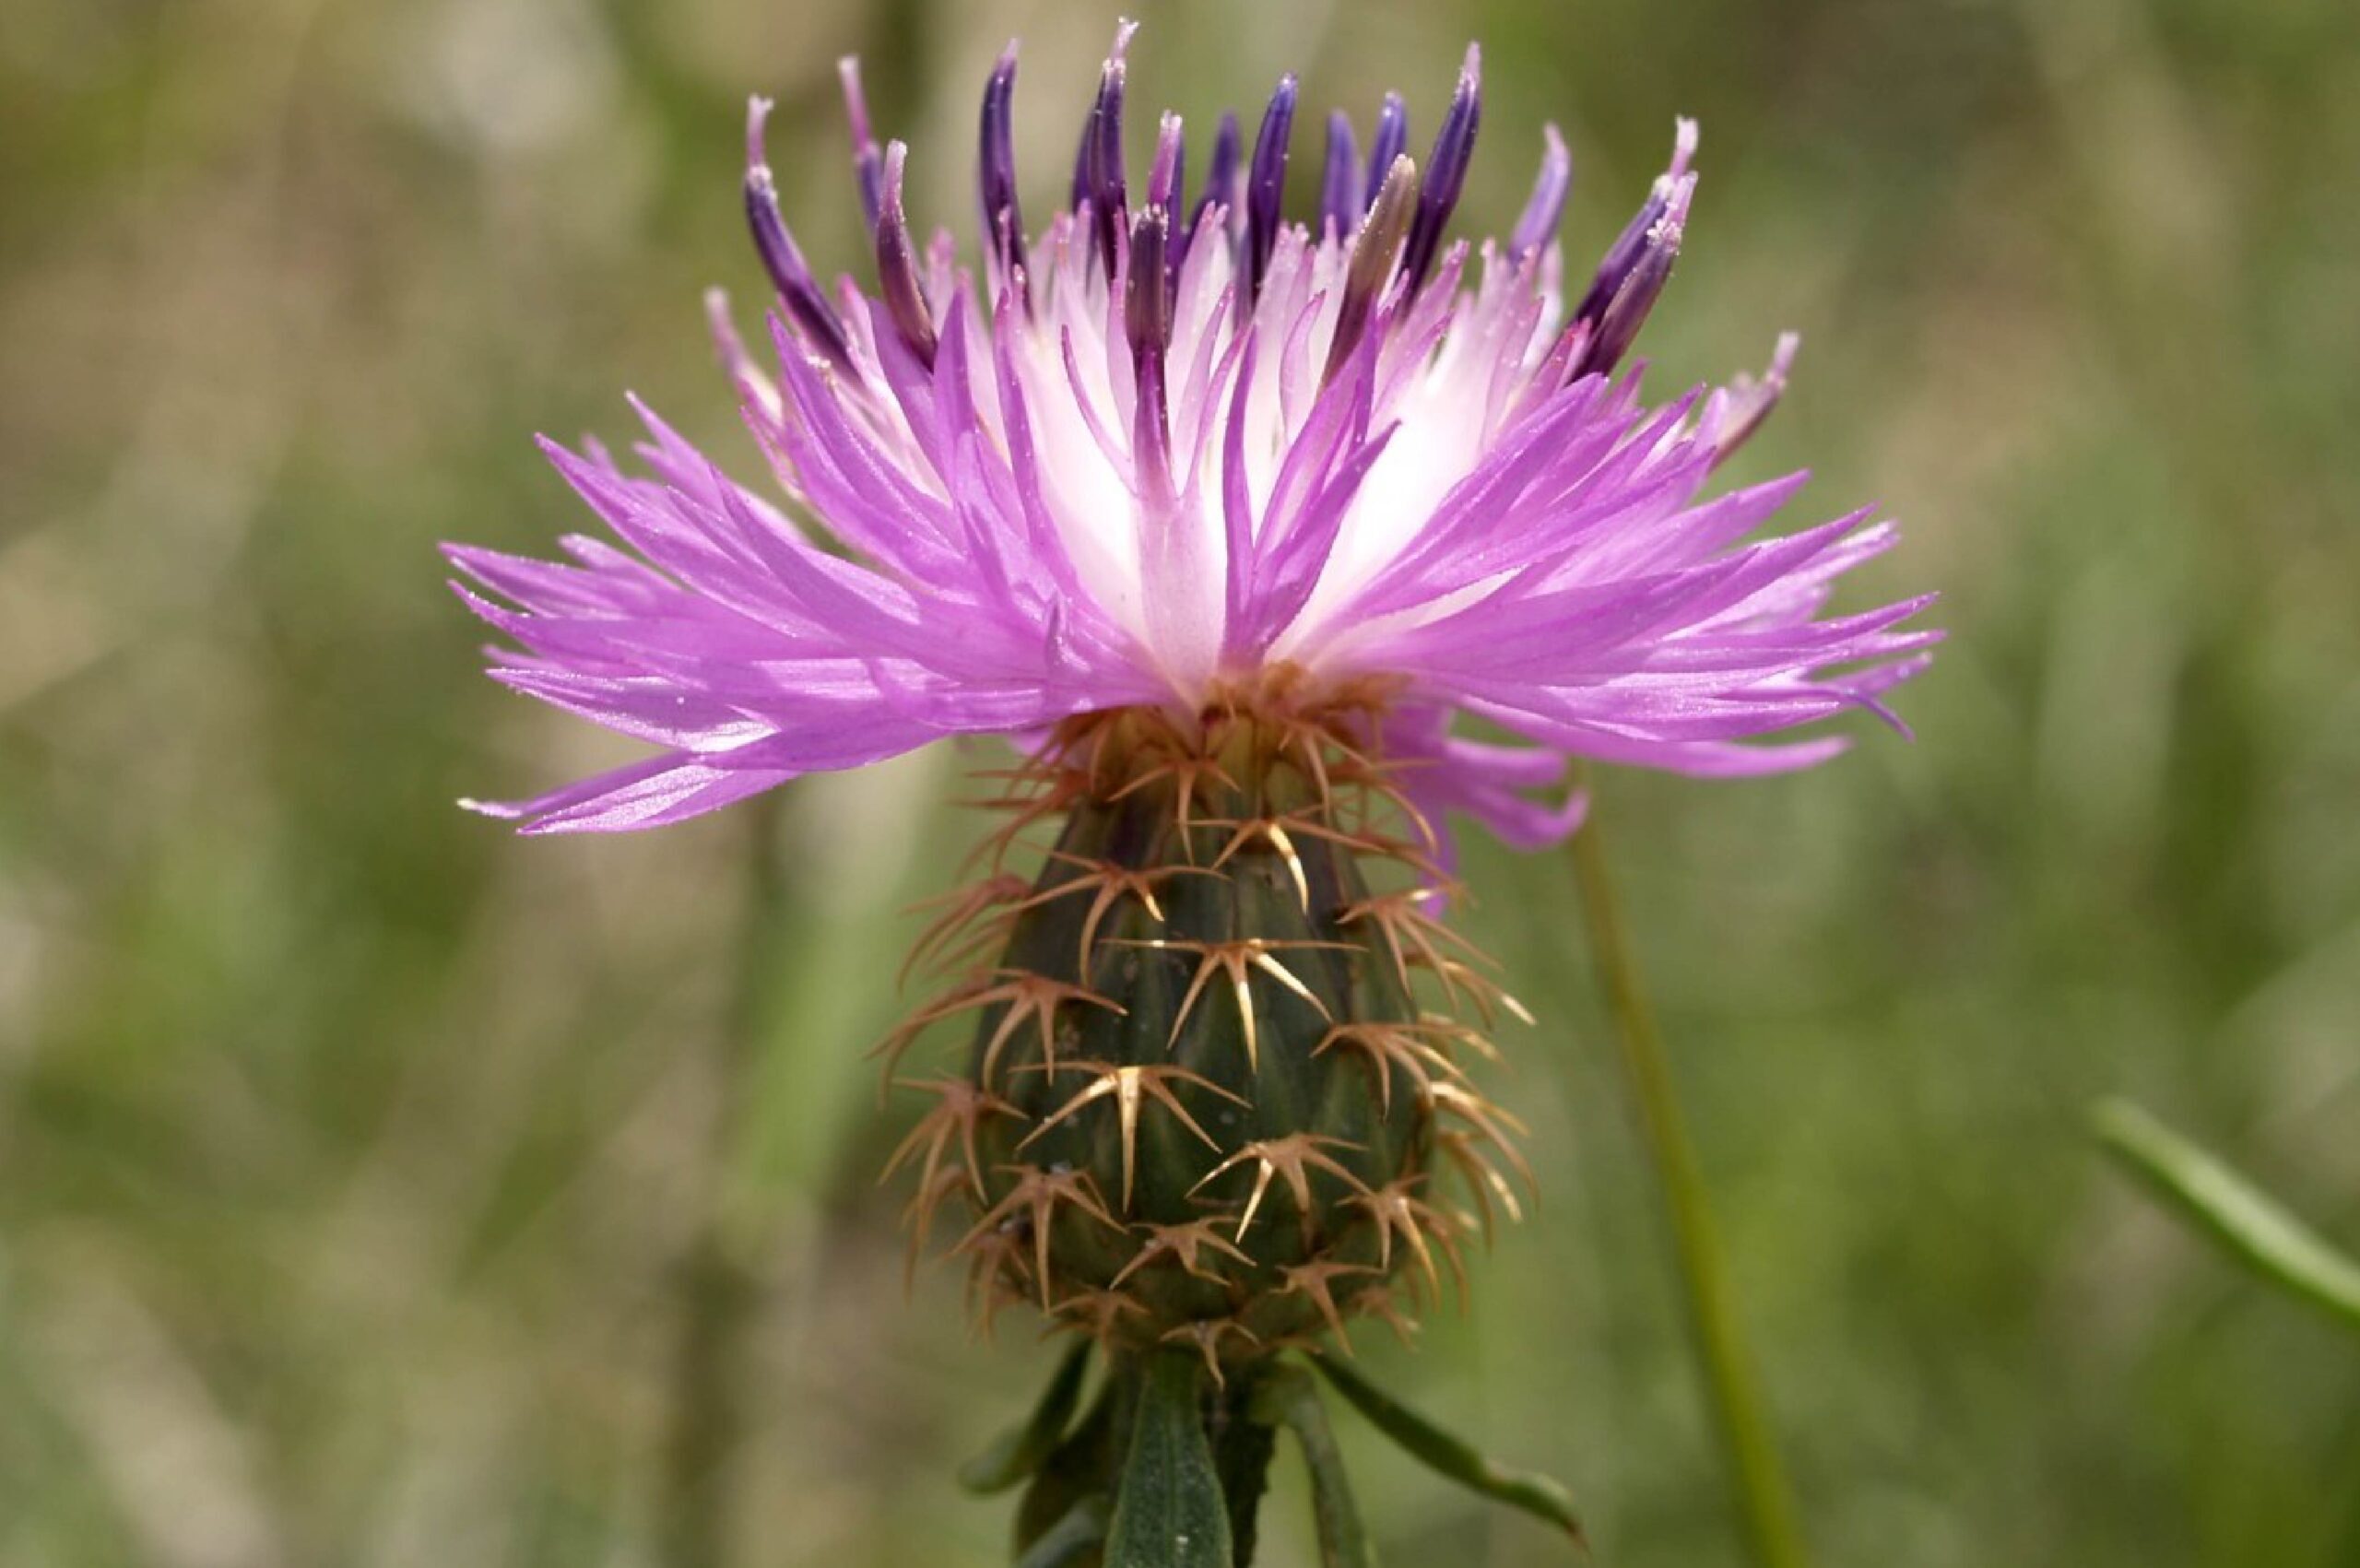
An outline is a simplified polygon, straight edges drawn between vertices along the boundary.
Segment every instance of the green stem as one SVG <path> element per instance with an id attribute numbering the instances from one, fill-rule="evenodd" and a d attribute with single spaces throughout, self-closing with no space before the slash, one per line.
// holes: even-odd
<path id="1" fill-rule="evenodd" d="M 1298 1367 L 1281 1364 L 1261 1374 L 1253 1395 L 1253 1416 L 1268 1427 L 1282 1423 L 1294 1433 L 1309 1477 L 1321 1568 L 1375 1568 L 1375 1555 L 1360 1516 L 1341 1456 L 1312 1377 Z"/>
<path id="2" fill-rule="evenodd" d="M 1646 1141 L 1663 1188 L 1693 1338 L 1729 1468 L 1734 1499 L 1751 1550 L 1762 1568 L 1802 1568 L 1807 1560 L 1762 1396 L 1745 1349 L 1735 1301 L 1712 1220 L 1705 1185 L 1684 1123 L 1660 1033 L 1643 989 L 1608 867 L 1594 790 L 1590 819 L 1571 842 L 1574 870 L 1624 1064 L 1636 1099 Z"/>

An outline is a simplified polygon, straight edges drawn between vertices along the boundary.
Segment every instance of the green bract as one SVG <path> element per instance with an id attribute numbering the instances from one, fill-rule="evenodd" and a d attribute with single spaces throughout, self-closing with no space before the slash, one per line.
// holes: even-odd
<path id="1" fill-rule="evenodd" d="M 925 1084 L 941 1102 L 896 1155 L 898 1164 L 925 1150 L 914 1209 L 921 1230 L 955 1195 L 971 1212 L 960 1241 L 981 1307 L 1018 1295 L 1120 1351 L 1177 1344 L 1197 1349 L 1215 1373 L 1374 1312 L 1399 1324 L 1393 1279 L 1409 1264 L 1413 1291 L 1439 1288 L 1437 1258 L 1460 1270 L 1460 1238 L 1473 1219 L 1433 1193 L 1436 1152 L 1454 1155 L 1484 1208 L 1506 1188 L 1484 1153 L 1505 1151 L 1505 1116 L 1475 1093 L 1459 1058 L 1490 1048 L 1474 1028 L 1442 1008 L 1491 996 L 1473 955 L 1424 908 L 1439 879 L 1419 840 L 1420 822 L 1377 762 L 1354 751 L 1342 723 L 1220 709 L 1185 728 L 1157 711 L 1128 710 L 1077 725 L 1013 780 L 1000 855 L 1033 823 L 1059 822 L 1032 884 L 997 871 L 952 910 L 996 955 L 889 1043 L 897 1057 L 924 1025 L 954 1013 L 980 1013 L 963 1073 Z"/>

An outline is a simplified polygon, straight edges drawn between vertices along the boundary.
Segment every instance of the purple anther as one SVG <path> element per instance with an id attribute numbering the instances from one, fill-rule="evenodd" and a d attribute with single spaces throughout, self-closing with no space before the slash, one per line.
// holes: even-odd
<path id="1" fill-rule="evenodd" d="M 1125 300 L 1125 331 L 1135 363 L 1151 359 L 1161 361 L 1172 337 L 1172 289 L 1166 257 L 1170 241 L 1170 218 L 1166 208 L 1151 206 L 1143 209 L 1131 224 Z"/>
<path id="2" fill-rule="evenodd" d="M 1134 452 L 1142 485 L 1156 498 L 1168 499 L 1172 487 L 1165 361 L 1173 333 L 1174 280 L 1171 206 L 1155 197 L 1159 190 L 1169 195 L 1177 170 L 1178 118 L 1166 114 L 1159 145 L 1155 176 L 1150 179 L 1149 202 L 1131 223 L 1125 289 L 1125 329 L 1136 379 Z"/>
<path id="3" fill-rule="evenodd" d="M 1209 209 L 1218 205 L 1233 215 L 1236 212 L 1236 189 L 1243 136 L 1234 112 L 1224 112 L 1217 132 L 1203 192 L 1188 217 L 1186 239 L 1191 243 L 1198 226 Z"/>
<path id="4" fill-rule="evenodd" d="M 1275 246 L 1280 220 L 1292 126 L 1298 93 L 1297 78 L 1291 73 L 1282 77 L 1263 118 L 1255 145 L 1246 190 L 1248 299 L 1257 298 Z"/>
<path id="5" fill-rule="evenodd" d="M 1101 84 L 1078 147 L 1072 194 L 1076 209 L 1087 204 L 1092 211 L 1102 262 L 1110 279 L 1115 269 L 1118 236 L 1127 222 L 1122 125 L 1127 74 L 1126 53 L 1139 24 L 1127 18 L 1119 22 L 1111 51 L 1102 68 Z"/>
<path id="6" fill-rule="evenodd" d="M 853 145 L 855 172 L 867 223 L 873 229 L 878 221 L 881 196 L 881 154 L 873 131 L 862 85 L 857 56 L 845 55 L 837 62 Z"/>
<path id="7" fill-rule="evenodd" d="M 1364 188 L 1368 201 L 1373 205 L 1381 193 L 1384 182 L 1395 162 L 1407 149 L 1409 127 L 1406 107 L 1398 93 L 1387 92 L 1385 97 L 1379 113 L 1373 141 Z"/>
<path id="8" fill-rule="evenodd" d="M 1571 154 L 1554 124 L 1543 126 L 1544 154 L 1530 196 L 1511 238 L 1506 257 L 1512 265 L 1518 265 L 1546 246 L 1555 232 L 1571 185 Z"/>
<path id="9" fill-rule="evenodd" d="M 749 100 L 747 134 L 748 161 L 744 183 L 745 206 L 756 249 L 791 320 L 826 359 L 841 370 L 851 366 L 849 346 L 842 325 L 821 291 L 781 215 L 773 177 L 763 153 L 764 130 L 772 101 L 757 96 Z"/>
<path id="10" fill-rule="evenodd" d="M 1646 200 L 1602 258 L 1592 283 L 1575 311 L 1575 319 L 1597 320 L 1634 265 L 1667 207 L 1676 183 L 1685 175 L 1697 146 L 1697 122 L 1683 118 L 1676 121 L 1675 149 L 1670 169 L 1655 181 Z"/>
<path id="11" fill-rule="evenodd" d="M 1356 140 L 1349 115 L 1338 109 L 1328 116 L 1320 213 L 1323 232 L 1331 228 L 1339 237 L 1349 237 L 1358 226 L 1367 205 L 1363 171 L 1359 159 Z"/>
<path id="12" fill-rule="evenodd" d="M 1412 159 L 1399 155 L 1391 166 L 1356 237 L 1322 382 L 1331 380 L 1344 365 L 1364 334 L 1374 310 L 1393 277 L 1397 261 L 1418 206 L 1418 173 Z"/>
<path id="13" fill-rule="evenodd" d="M 1469 43 L 1453 100 L 1436 140 L 1423 180 L 1419 208 L 1405 245 L 1403 266 L 1413 292 L 1423 284 L 1439 252 L 1443 234 L 1462 191 L 1480 122 L 1480 49 Z"/>
<path id="14" fill-rule="evenodd" d="M 903 180 L 907 151 L 906 145 L 895 140 L 885 151 L 881 208 L 875 234 L 880 293 L 889 314 L 904 343 L 927 370 L 933 366 L 938 343 L 931 313 L 917 270 L 916 253 L 903 206 Z"/>
<path id="15" fill-rule="evenodd" d="M 1629 349 L 1669 278 L 1679 253 L 1696 176 L 1688 172 L 1674 179 L 1660 217 L 1647 232 L 1625 274 L 1615 283 L 1599 314 L 1575 318 L 1594 323 L 1589 339 L 1570 371 L 1569 380 L 1594 373 L 1611 373 Z"/>
<path id="16" fill-rule="evenodd" d="M 1011 277 L 1026 265 L 1026 245 L 1019 202 L 1012 130 L 1012 103 L 1017 61 L 1017 46 L 1012 41 L 997 62 L 987 82 L 980 115 L 979 195 L 985 253 L 997 261 L 1003 276 Z"/>
<path id="17" fill-rule="evenodd" d="M 1179 269 L 1186 253 L 1186 234 L 1181 230 L 1179 218 L 1186 188 L 1186 147 L 1182 119 L 1177 114 L 1166 112 L 1160 122 L 1158 144 L 1150 170 L 1147 195 L 1148 206 L 1164 215 L 1161 241 L 1166 295 L 1175 294 Z M 1131 265 L 1135 274 L 1141 265 L 1135 253 Z"/>

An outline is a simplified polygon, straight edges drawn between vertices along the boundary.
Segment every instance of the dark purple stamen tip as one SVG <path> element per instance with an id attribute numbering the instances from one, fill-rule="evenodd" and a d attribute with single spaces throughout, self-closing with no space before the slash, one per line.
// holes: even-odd
<path id="1" fill-rule="evenodd" d="M 1375 307 L 1394 276 L 1396 263 L 1419 205 L 1419 177 L 1413 160 L 1399 155 L 1389 169 L 1363 227 L 1356 237 L 1322 382 L 1333 379 L 1360 342 Z"/>
<path id="2" fill-rule="evenodd" d="M 1330 112 L 1322 183 L 1321 219 L 1323 231 L 1331 228 L 1339 237 L 1348 237 L 1359 225 L 1366 205 L 1364 177 L 1350 117 L 1340 109 Z"/>
<path id="3" fill-rule="evenodd" d="M 1110 279 L 1114 274 L 1118 235 L 1127 221 L 1122 126 L 1127 75 L 1126 51 L 1139 24 L 1126 18 L 1119 22 L 1111 51 L 1103 67 L 1099 90 L 1084 126 L 1076 159 L 1072 197 L 1077 211 L 1086 205 L 1092 210 L 1102 262 Z"/>
<path id="4" fill-rule="evenodd" d="M 1451 105 L 1437 136 L 1425 175 L 1419 209 L 1405 246 L 1403 265 L 1413 291 L 1423 284 L 1439 252 L 1443 234 L 1462 192 L 1480 123 L 1480 49 L 1469 44 Z"/>
<path id="5" fill-rule="evenodd" d="M 1275 247 L 1280 219 L 1292 127 L 1298 94 L 1297 78 L 1291 73 L 1282 77 L 1262 120 L 1255 146 L 1246 190 L 1248 300 L 1257 297 Z"/>
<path id="6" fill-rule="evenodd" d="M 885 151 L 881 207 L 875 235 L 880 294 L 900 336 L 923 365 L 931 371 L 938 345 L 932 316 L 917 270 L 916 253 L 903 203 L 907 147 L 896 140 Z"/>
<path id="7" fill-rule="evenodd" d="M 1544 153 L 1531 195 L 1511 237 L 1507 260 L 1516 266 L 1549 244 L 1559 222 L 1571 183 L 1571 157 L 1564 142 L 1554 124 L 1543 126 Z"/>
<path id="8" fill-rule="evenodd" d="M 979 194 L 986 254 L 997 262 L 1003 277 L 1011 277 L 1026 265 L 1026 248 L 1019 202 L 1012 128 L 1012 104 L 1017 62 L 1016 45 L 1012 41 L 998 60 L 987 82 L 982 106 L 980 130 Z"/>
<path id="9" fill-rule="evenodd" d="M 1170 273 L 1166 261 L 1171 231 L 1169 211 L 1158 205 L 1144 208 L 1131 225 L 1125 298 L 1125 326 L 1128 346 L 1143 374 L 1146 360 L 1161 361 L 1172 337 L 1172 296 Z"/>
<path id="10" fill-rule="evenodd" d="M 1683 118 L 1676 121 L 1675 149 L 1670 169 L 1656 180 L 1646 199 L 1603 256 L 1591 284 L 1575 310 L 1574 319 L 1596 322 L 1637 261 L 1650 236 L 1665 214 L 1675 185 L 1686 174 L 1697 145 L 1697 123 Z"/>
<path id="11" fill-rule="evenodd" d="M 1645 236 L 1638 253 L 1596 317 L 1576 317 L 1593 326 L 1587 343 L 1570 371 L 1571 379 L 1593 373 L 1611 373 L 1626 354 L 1670 277 L 1680 250 L 1696 176 L 1688 172 L 1674 179 L 1660 216 Z"/>
<path id="12" fill-rule="evenodd" d="M 1218 205 L 1233 214 L 1236 209 L 1236 188 L 1242 146 L 1241 127 L 1233 112 L 1223 112 L 1210 156 L 1205 189 L 1190 214 L 1186 231 L 1187 242 L 1192 242 L 1197 229 L 1208 210 Z"/>
<path id="13" fill-rule="evenodd" d="M 1098 142 L 1095 133 L 1095 123 L 1098 112 L 1094 98 L 1092 107 L 1085 118 L 1081 133 L 1077 144 L 1068 197 L 1068 209 L 1079 213 L 1089 202 L 1096 183 L 1096 159 Z"/>
<path id="14" fill-rule="evenodd" d="M 848 342 L 838 319 L 823 295 L 781 214 L 773 178 L 763 151 L 764 130 L 772 102 L 757 96 L 749 100 L 747 131 L 748 165 L 744 182 L 745 205 L 752 237 L 760 257 L 788 315 L 823 356 L 841 370 L 851 364 Z"/>
<path id="15" fill-rule="evenodd" d="M 880 149 L 875 138 L 862 85 L 857 56 L 846 54 L 838 61 L 838 68 L 853 144 L 855 173 L 867 222 L 873 230 L 879 218 L 882 176 Z"/>
<path id="16" fill-rule="evenodd" d="M 1148 184 L 1146 205 L 1130 224 L 1125 287 L 1125 329 L 1137 383 L 1134 448 L 1143 485 L 1155 496 L 1168 499 L 1172 487 L 1169 430 L 1166 414 L 1165 358 L 1173 335 L 1173 314 L 1179 249 L 1174 242 L 1174 214 L 1181 194 L 1184 152 L 1183 127 L 1179 116 L 1168 112 L 1162 117 L 1156 152 Z"/>
<path id="17" fill-rule="evenodd" d="M 1398 93 L 1387 92 L 1383 100 L 1373 141 L 1364 186 L 1367 200 L 1373 205 L 1382 192 L 1384 183 L 1395 162 L 1407 149 L 1409 124 L 1405 104 Z"/>
<path id="18" fill-rule="evenodd" d="M 1159 351 L 1134 358 L 1137 389 L 1133 423 L 1133 453 L 1141 497 L 1159 508 L 1168 507 L 1175 495 L 1163 355 Z M 1164 218 L 1161 214 L 1143 221 L 1161 225 Z"/>

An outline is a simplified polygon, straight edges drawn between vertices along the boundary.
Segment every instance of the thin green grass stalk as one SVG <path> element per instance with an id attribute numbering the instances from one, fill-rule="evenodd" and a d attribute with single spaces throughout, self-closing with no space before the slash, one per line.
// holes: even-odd
<path id="1" fill-rule="evenodd" d="M 2122 1167 L 2177 1213 L 2248 1267 L 2283 1291 L 2330 1313 L 2347 1328 L 2360 1329 L 2360 1262 L 2338 1250 L 2289 1210 L 2221 1160 L 2128 1101 L 2108 1098 L 2093 1108 L 2092 1121 L 2102 1144 Z"/>
<path id="2" fill-rule="evenodd" d="M 1594 789 L 1590 817 L 1571 842 L 1574 870 L 1623 1062 L 1635 1097 L 1648 1148 L 1663 1188 L 1691 1326 L 1744 1534 L 1760 1568 L 1804 1568 L 1807 1561 L 1789 1491 L 1743 1338 L 1702 1173 L 1680 1107 L 1661 1036 L 1644 990 L 1611 878 Z M 1577 788 L 1592 788 L 1587 774 L 1576 778 Z"/>

